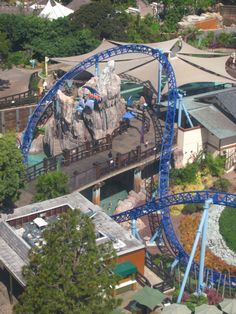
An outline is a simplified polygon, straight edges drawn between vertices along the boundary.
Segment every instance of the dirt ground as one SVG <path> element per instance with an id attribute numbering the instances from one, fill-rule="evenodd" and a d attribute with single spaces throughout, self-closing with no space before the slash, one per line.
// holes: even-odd
<path id="1" fill-rule="evenodd" d="M 228 179 L 230 181 L 231 185 L 228 192 L 232 193 L 236 193 L 236 169 L 231 170 L 229 173 L 228 173 L 224 175 L 224 178 Z"/>

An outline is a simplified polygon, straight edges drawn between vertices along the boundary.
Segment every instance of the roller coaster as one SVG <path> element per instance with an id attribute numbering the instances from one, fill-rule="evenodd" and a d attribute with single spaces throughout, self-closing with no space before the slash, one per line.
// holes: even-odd
<path id="1" fill-rule="evenodd" d="M 120 223 L 124 221 L 131 220 L 159 211 L 161 216 L 161 223 L 170 246 L 175 255 L 182 264 L 188 264 L 189 256 L 185 251 L 174 230 L 170 214 L 169 207 L 175 204 L 198 203 L 203 203 L 207 198 L 212 198 L 214 204 L 227 205 L 227 206 L 236 207 L 236 195 L 226 193 L 207 191 L 195 191 L 168 195 L 169 183 L 169 177 L 170 163 L 172 151 L 172 145 L 174 134 L 174 124 L 176 109 L 176 104 L 178 96 L 175 74 L 172 67 L 167 58 L 160 50 L 149 47 L 145 45 L 134 44 L 124 45 L 108 49 L 82 61 L 60 78 L 44 96 L 40 100 L 30 118 L 22 137 L 21 150 L 24 158 L 24 162 L 27 163 L 29 150 L 33 139 L 34 130 L 41 117 L 47 109 L 49 105 L 56 95 L 57 91 L 61 88 L 66 80 L 70 80 L 88 68 L 97 64 L 101 61 L 117 55 L 133 53 L 145 54 L 152 57 L 158 61 L 162 66 L 163 71 L 167 77 L 168 91 L 168 103 L 162 141 L 159 168 L 159 179 L 158 198 L 152 200 L 140 207 L 112 216 L 113 219 Z M 214 270 L 206 269 L 206 271 L 210 272 L 212 281 L 218 284 L 225 284 L 222 274 Z M 227 284 L 234 288 L 236 287 L 236 276 L 231 276 Z M 198 270 L 198 266 L 196 263 L 194 268 Z"/>

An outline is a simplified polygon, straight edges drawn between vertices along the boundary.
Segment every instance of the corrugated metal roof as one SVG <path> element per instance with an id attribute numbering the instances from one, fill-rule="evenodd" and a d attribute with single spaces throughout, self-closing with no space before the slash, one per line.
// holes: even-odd
<path id="1" fill-rule="evenodd" d="M 221 139 L 225 139 L 231 137 L 236 136 L 236 125 L 222 113 L 212 105 L 206 107 L 197 109 L 189 110 L 190 115 L 196 119 L 197 121 L 218 138 Z"/>

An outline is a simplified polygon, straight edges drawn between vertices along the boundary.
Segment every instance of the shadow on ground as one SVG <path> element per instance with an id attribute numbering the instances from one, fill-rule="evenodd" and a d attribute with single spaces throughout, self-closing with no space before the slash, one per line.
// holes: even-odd
<path id="1" fill-rule="evenodd" d="M 10 82 L 8 81 L 10 80 L 4 80 L 0 79 L 0 91 L 2 91 L 8 89 L 9 89 Z"/>

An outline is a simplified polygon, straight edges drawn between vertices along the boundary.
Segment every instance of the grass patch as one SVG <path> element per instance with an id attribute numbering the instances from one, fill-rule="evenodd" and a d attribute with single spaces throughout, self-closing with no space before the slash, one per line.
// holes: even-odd
<path id="1" fill-rule="evenodd" d="M 226 207 L 222 213 L 220 217 L 219 222 L 220 232 L 227 245 L 232 251 L 236 252 L 236 228 L 235 230 L 236 222 L 236 208 Z"/>

